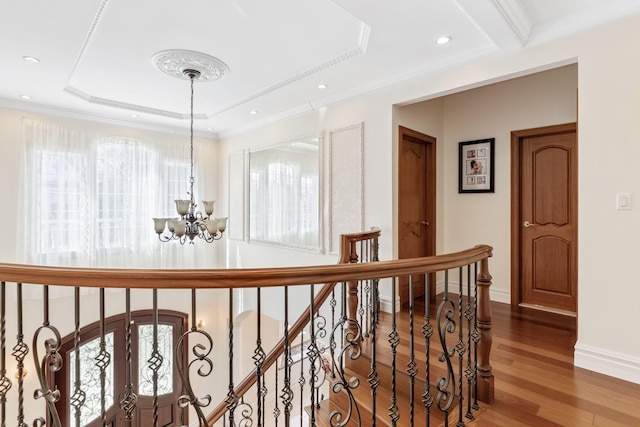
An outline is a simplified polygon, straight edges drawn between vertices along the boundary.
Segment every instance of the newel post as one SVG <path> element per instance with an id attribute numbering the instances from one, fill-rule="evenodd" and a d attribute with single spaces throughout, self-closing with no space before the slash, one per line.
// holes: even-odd
<path id="1" fill-rule="evenodd" d="M 347 328 L 354 332 L 357 330 L 357 312 L 359 300 L 358 299 L 358 281 L 348 281 L 348 294 L 347 298 L 348 310 L 348 316 L 349 320 Z M 357 245 L 354 241 L 349 241 L 349 263 L 358 263 L 359 259 L 357 252 Z"/>
<path id="2" fill-rule="evenodd" d="M 490 355 L 492 344 L 492 313 L 490 299 L 490 287 L 492 283 L 492 277 L 489 272 L 488 263 L 488 258 L 485 258 L 480 261 L 480 268 L 477 281 L 478 287 L 478 308 L 477 321 L 480 337 L 477 361 L 477 398 L 482 402 L 489 404 L 494 403 L 494 378 L 490 361 Z"/>

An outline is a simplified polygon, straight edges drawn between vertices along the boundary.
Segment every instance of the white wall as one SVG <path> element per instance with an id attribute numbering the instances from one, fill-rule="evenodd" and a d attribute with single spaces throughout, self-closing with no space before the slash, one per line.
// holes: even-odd
<path id="1" fill-rule="evenodd" d="M 442 106 L 427 104 L 418 108 L 433 109 L 425 118 L 421 111 L 394 107 L 432 99 L 570 64 L 578 63 L 579 182 L 579 289 L 577 365 L 640 383 L 640 342 L 627 334 L 623 325 L 634 324 L 635 303 L 640 296 L 634 263 L 637 253 L 639 210 L 615 211 L 615 192 L 639 193 L 635 162 L 640 156 L 635 123 L 640 112 L 640 80 L 636 77 L 640 64 L 640 51 L 634 41 L 640 37 L 640 20 L 638 16 L 596 29 L 579 33 L 554 42 L 536 45 L 467 66 L 424 76 L 308 114 L 222 139 L 220 160 L 238 150 L 285 140 L 312 132 L 319 133 L 358 122 L 364 122 L 365 146 L 365 226 L 376 225 L 382 228 L 381 259 L 391 259 L 397 252 L 395 240 L 396 203 L 397 125 L 403 125 L 438 137 L 438 232 L 438 251 L 452 251 L 481 242 L 492 244 L 496 250 L 491 266 L 494 277 L 494 288 L 501 299 L 509 299 L 509 131 L 575 121 L 575 67 L 557 71 L 570 73 L 547 82 L 544 76 L 532 76 L 534 86 L 520 86 L 517 81 L 447 97 Z M 496 193 L 489 195 L 457 195 L 457 141 L 496 136 Z M 250 249 L 244 242 L 230 242 L 230 263 L 234 266 L 234 258 L 250 252 L 256 258 L 274 252 L 268 247 Z M 484 225 L 462 218 L 462 213 L 481 200 L 483 205 Z M 512 102 L 524 96 L 531 98 L 532 105 Z M 295 263 L 299 255 L 287 252 L 287 262 Z M 382 289 L 383 297 L 389 297 L 388 290 Z M 486 97 L 492 98 L 491 104 L 485 104 Z"/>

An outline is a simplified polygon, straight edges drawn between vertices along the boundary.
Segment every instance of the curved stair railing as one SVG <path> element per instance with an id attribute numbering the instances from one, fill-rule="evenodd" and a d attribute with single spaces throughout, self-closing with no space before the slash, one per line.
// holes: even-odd
<path id="1" fill-rule="evenodd" d="M 237 270 L 123 270 L 71 268 L 0 264 L 0 425 L 17 418 L 19 425 L 83 425 L 81 414 L 88 388 L 98 389 L 97 422 L 104 426 L 119 416 L 127 426 L 174 425 L 227 426 L 308 425 L 414 425 L 426 413 L 444 412 L 444 423 L 458 413 L 457 426 L 473 418 L 479 402 L 493 401 L 493 380 L 490 363 L 491 325 L 488 260 L 493 250 L 486 245 L 451 254 L 418 259 L 377 261 L 377 241 L 380 230 L 343 236 L 339 265 Z M 145 416 L 139 409 L 139 397 L 132 370 L 131 328 L 126 325 L 124 355 L 115 359 L 105 349 L 106 320 L 110 314 L 124 312 L 128 320 L 133 310 L 151 311 L 153 320 L 153 350 L 147 364 L 153 384 L 153 406 Z M 436 316 L 424 309 L 423 344 L 419 344 L 399 325 L 396 313 L 380 312 L 381 294 L 391 295 L 391 306 L 395 306 L 396 281 L 403 276 L 427 278 L 437 272 L 438 283 L 425 282 L 427 296 L 431 285 L 442 289 Z M 157 383 L 168 356 L 158 352 L 159 309 L 176 310 L 176 304 L 188 315 L 189 323 L 174 347 L 173 369 L 180 380 L 180 398 L 160 411 Z M 61 336 L 70 335 L 76 348 L 84 342 L 84 326 L 91 321 L 98 322 L 100 340 L 94 363 L 99 369 L 98 383 L 82 381 L 80 369 L 67 369 L 74 393 L 56 381 L 56 373 L 69 362 L 62 352 Z M 114 363 L 126 363 L 126 383 L 109 402 L 107 372 Z M 412 343 L 408 363 L 398 348 L 407 340 Z M 252 308 L 239 313 L 240 302 Z M 409 375 L 409 390 L 400 377 Z M 209 316 L 205 327 L 199 321 L 203 315 Z M 406 375 L 399 373 L 403 364 L 407 363 Z M 383 337 L 390 344 L 383 350 Z M 404 405 L 409 395 L 410 407 Z"/>

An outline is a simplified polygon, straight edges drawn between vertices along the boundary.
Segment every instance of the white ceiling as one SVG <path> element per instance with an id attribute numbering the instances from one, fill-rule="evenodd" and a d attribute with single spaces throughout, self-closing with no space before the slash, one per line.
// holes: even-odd
<path id="1" fill-rule="evenodd" d="M 640 0 L 213 0 L 169 1 L 147 0 L 0 0 L 0 106 L 170 129 L 189 128 L 189 82 L 166 75 L 154 67 L 151 59 L 160 51 L 174 49 L 196 51 L 216 57 L 228 65 L 230 72 L 223 80 L 195 83 L 195 127 L 199 134 L 208 132 L 225 134 L 328 105 L 333 102 L 415 76 L 460 65 L 616 20 L 628 15 L 640 13 Z M 449 34 L 453 40 L 443 47 L 435 44 L 436 37 Z M 41 60 L 36 64 L 23 61 L 25 55 Z M 28 101 L 21 100 L 21 94 L 33 97 Z M 316 88 L 321 83 L 328 85 L 325 90 Z"/>

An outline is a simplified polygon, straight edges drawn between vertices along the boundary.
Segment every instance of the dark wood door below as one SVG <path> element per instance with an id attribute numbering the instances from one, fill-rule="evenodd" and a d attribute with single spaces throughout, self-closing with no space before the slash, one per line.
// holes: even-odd
<path id="1" fill-rule="evenodd" d="M 398 254 L 400 259 L 430 256 L 435 254 L 435 138 L 403 127 L 399 127 L 398 208 Z M 409 298 L 409 278 L 401 278 L 399 285 L 400 302 L 404 306 L 408 305 Z M 424 295 L 424 276 L 415 276 L 413 280 L 414 298 Z M 435 298 L 435 283 L 431 288 L 431 296 Z"/>

